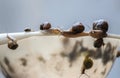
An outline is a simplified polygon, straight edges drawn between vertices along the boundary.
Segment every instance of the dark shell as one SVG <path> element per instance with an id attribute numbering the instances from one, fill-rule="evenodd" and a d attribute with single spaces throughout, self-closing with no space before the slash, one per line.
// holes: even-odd
<path id="1" fill-rule="evenodd" d="M 28 28 L 23 31 L 27 32 L 31 32 L 31 29 Z"/>
<path id="2" fill-rule="evenodd" d="M 85 28 L 83 24 L 79 23 L 79 24 L 72 27 L 71 31 L 75 34 L 83 32 Z"/>
<path id="3" fill-rule="evenodd" d="M 103 21 L 97 21 L 93 23 L 93 30 L 102 30 L 103 32 L 107 32 L 108 30 L 108 25 L 107 21 L 101 20 Z"/>
<path id="4" fill-rule="evenodd" d="M 44 23 L 40 25 L 40 30 L 47 30 L 51 28 L 51 24 L 49 23 Z"/>
<path id="5" fill-rule="evenodd" d="M 94 42 L 94 47 L 99 48 L 103 45 L 104 45 L 103 38 L 100 38 L 95 41 Z"/>
<path id="6" fill-rule="evenodd" d="M 85 69 L 89 69 L 93 66 L 93 62 L 90 58 L 86 58 L 84 61 L 84 65 Z"/>
<path id="7" fill-rule="evenodd" d="M 8 48 L 14 50 L 18 48 L 18 44 L 15 42 L 9 42 L 8 44 Z"/>

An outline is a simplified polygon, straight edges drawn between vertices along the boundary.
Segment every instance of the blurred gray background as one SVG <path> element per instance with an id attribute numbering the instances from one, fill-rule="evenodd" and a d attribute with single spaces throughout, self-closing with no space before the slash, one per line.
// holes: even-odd
<path id="1" fill-rule="evenodd" d="M 20 32 L 21 32 L 25 29 L 23 28 L 29 27 L 33 29 L 34 30 L 39 30 L 39 25 L 42 23 L 47 21 L 51 23 L 53 27 L 64 29 L 68 29 L 69 28 L 76 22 L 81 22 L 85 25 L 86 31 L 91 29 L 88 27 L 92 27 L 93 20 L 94 21 L 100 19 L 104 19 L 108 21 L 109 23 L 109 33 L 120 34 L 120 0 L 0 0 L 0 33 Z M 115 63 L 110 73 L 107 78 L 119 78 L 120 76 L 120 58 L 118 58 Z M 1 74 L 0 78 L 3 78 Z"/>

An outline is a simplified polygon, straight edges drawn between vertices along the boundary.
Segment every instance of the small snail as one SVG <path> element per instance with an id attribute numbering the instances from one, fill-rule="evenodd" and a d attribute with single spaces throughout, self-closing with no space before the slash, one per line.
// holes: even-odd
<path id="1" fill-rule="evenodd" d="M 51 28 L 51 24 L 48 22 L 46 22 L 40 25 L 40 30 L 47 30 Z"/>
<path id="2" fill-rule="evenodd" d="M 80 78 L 82 74 L 86 74 L 88 76 L 85 72 L 85 70 L 92 68 L 93 64 L 93 62 L 91 58 L 88 57 L 90 56 L 86 56 L 83 62 L 83 66 L 81 74 L 79 78 Z"/>
<path id="3" fill-rule="evenodd" d="M 29 28 L 24 29 L 25 32 L 31 32 L 31 29 Z"/>
<path id="4" fill-rule="evenodd" d="M 78 23 L 76 24 L 72 27 L 71 32 L 75 34 L 83 32 L 85 28 L 83 24 L 82 23 Z"/>
<path id="5" fill-rule="evenodd" d="M 15 42 L 11 41 L 9 42 L 8 43 L 8 48 L 14 50 L 18 47 L 18 44 Z"/>
<path id="6" fill-rule="evenodd" d="M 94 47 L 99 48 L 103 45 L 104 45 L 103 38 L 100 38 L 95 41 L 94 42 Z"/>
<path id="7" fill-rule="evenodd" d="M 18 48 L 18 45 L 15 39 L 10 36 L 7 35 L 7 37 L 9 40 L 8 44 L 8 48 L 14 50 Z"/>
<path id="8" fill-rule="evenodd" d="M 81 23 L 77 23 L 75 24 L 74 24 L 72 28 L 68 31 L 62 31 L 61 34 L 66 37 L 75 37 L 88 35 L 90 34 L 86 33 L 83 32 L 85 28 L 83 24 Z"/>
<path id="9" fill-rule="evenodd" d="M 102 30 L 103 32 L 107 32 L 108 30 L 108 25 L 107 21 L 100 19 L 102 20 L 98 20 L 93 23 L 93 30 Z"/>

